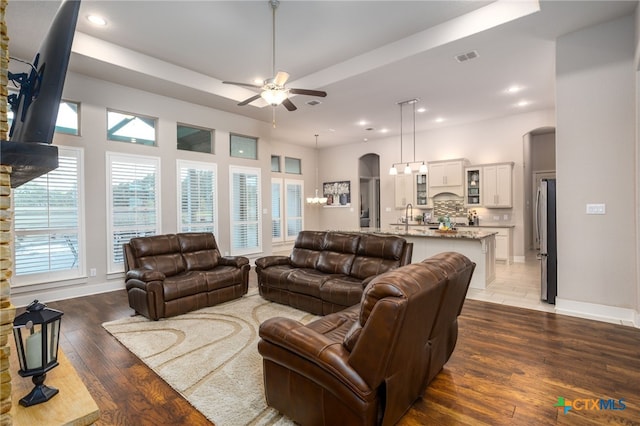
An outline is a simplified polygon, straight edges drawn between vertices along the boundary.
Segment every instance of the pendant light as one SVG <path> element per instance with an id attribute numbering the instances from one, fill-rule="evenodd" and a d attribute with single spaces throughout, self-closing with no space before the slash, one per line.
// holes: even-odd
<path id="1" fill-rule="evenodd" d="M 404 174 L 409 175 L 413 173 L 412 165 L 420 163 L 418 172 L 425 175 L 428 171 L 427 166 L 424 161 L 417 161 L 415 160 L 416 118 L 416 103 L 420 100 L 416 98 L 406 101 L 398 102 L 400 109 L 400 163 L 393 163 L 389 171 L 389 175 L 397 175 L 398 173 L 397 165 L 405 164 L 403 171 Z M 403 113 L 402 109 L 405 104 L 409 104 L 413 105 L 413 162 L 403 162 L 402 152 L 403 148 Z"/>
<path id="2" fill-rule="evenodd" d="M 324 197 L 320 197 L 318 193 L 319 192 L 318 187 L 318 169 L 317 165 L 318 153 L 318 134 L 315 134 L 316 159 L 315 182 L 316 187 L 315 190 L 315 195 L 312 197 L 307 197 L 306 200 L 307 204 L 315 205 L 319 205 L 326 204 L 328 198 Z"/>

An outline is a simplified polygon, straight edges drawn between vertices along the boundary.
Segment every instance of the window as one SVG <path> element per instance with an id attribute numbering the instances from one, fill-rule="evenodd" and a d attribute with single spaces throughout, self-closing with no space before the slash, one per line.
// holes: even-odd
<path id="1" fill-rule="evenodd" d="M 301 167 L 301 160 L 295 158 L 285 157 L 285 173 L 296 174 L 302 174 Z"/>
<path id="2" fill-rule="evenodd" d="M 272 178 L 272 239 L 274 242 L 295 240 L 298 234 L 304 227 L 303 181 L 290 179 Z M 286 225 L 284 231 L 282 224 Z"/>
<path id="3" fill-rule="evenodd" d="M 79 104 L 80 103 L 62 100 L 60 104 L 57 117 L 55 131 L 61 133 L 73 135 L 79 135 Z"/>
<path id="4" fill-rule="evenodd" d="M 230 184 L 231 200 L 230 207 L 231 229 L 231 255 L 243 255 L 261 252 L 261 195 L 260 187 L 261 183 L 260 168 L 251 168 L 230 166 Z"/>
<path id="5" fill-rule="evenodd" d="M 205 153 L 214 153 L 212 141 L 213 130 L 200 128 L 179 124 L 177 126 L 177 149 Z"/>
<path id="6" fill-rule="evenodd" d="M 271 158 L 271 171 L 274 172 L 281 172 L 280 160 L 280 156 L 272 155 Z"/>
<path id="7" fill-rule="evenodd" d="M 146 117 L 108 110 L 107 113 L 107 140 L 126 142 L 154 146 L 156 145 L 156 131 L 155 133 L 156 122 L 155 118 Z"/>
<path id="8" fill-rule="evenodd" d="M 234 134 L 230 134 L 230 156 L 234 157 L 252 159 L 257 159 L 257 145 L 258 139 L 253 137 L 245 136 Z"/>
<path id="9" fill-rule="evenodd" d="M 216 164 L 177 160 L 178 180 L 178 199 L 179 207 L 178 212 L 180 232 L 211 232 L 217 235 L 217 204 L 216 181 Z"/>
<path id="10" fill-rule="evenodd" d="M 18 187 L 13 191 L 15 240 L 14 245 L 15 278 L 12 283 L 17 285 L 80 277 L 84 273 L 83 256 L 84 251 L 82 230 L 83 214 L 82 200 L 83 164 L 82 150 L 77 148 L 59 147 L 59 167 L 48 173 Z"/>
<path id="11" fill-rule="evenodd" d="M 286 210 L 285 214 L 286 226 L 286 231 L 285 240 L 295 240 L 298 234 L 303 228 L 303 214 L 304 210 L 303 199 L 303 180 L 293 180 L 285 179 L 285 185 L 286 189 L 285 194 L 285 200 Z"/>
<path id="12" fill-rule="evenodd" d="M 276 242 L 283 241 L 282 222 L 283 182 L 282 178 L 272 178 L 271 190 L 272 196 L 272 241 Z"/>
<path id="13" fill-rule="evenodd" d="M 79 135 L 79 114 L 80 104 L 76 102 L 62 100 L 60 104 L 57 117 L 55 130 L 56 132 L 74 135 Z M 7 122 L 8 128 L 10 130 L 13 122 L 14 114 L 8 102 L 8 96 L 7 99 Z M 8 90 L 9 96 L 12 95 L 18 96 L 18 93 L 12 90 Z"/>
<path id="14" fill-rule="evenodd" d="M 160 187 L 159 178 L 160 158 L 152 157 L 107 153 L 108 171 L 107 186 L 108 202 L 109 262 L 108 266 L 109 272 L 118 272 L 123 271 L 123 261 L 122 244 L 127 242 L 134 237 L 155 235 L 159 233 L 160 227 Z"/>

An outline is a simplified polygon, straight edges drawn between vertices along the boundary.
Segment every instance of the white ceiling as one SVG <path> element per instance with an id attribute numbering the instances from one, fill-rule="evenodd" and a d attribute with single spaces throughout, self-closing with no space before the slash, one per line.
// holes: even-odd
<path id="1" fill-rule="evenodd" d="M 348 1 L 282 1 L 276 12 L 276 68 L 292 75 L 287 87 L 324 90 L 329 94 L 323 99 L 306 96 L 291 97 L 299 110 L 290 113 L 281 106 L 276 109 L 276 127 L 270 136 L 281 141 L 311 146 L 315 143 L 314 134 L 320 134 L 320 146 L 360 142 L 400 134 L 400 101 L 420 98 L 416 106 L 428 109 L 416 116 L 416 131 L 554 107 L 555 39 L 562 34 L 632 13 L 639 1 Z M 271 123 L 273 108 L 258 101 L 241 108 L 235 104 L 255 94 L 253 90 L 220 83 L 224 80 L 250 83 L 271 77 L 271 8 L 268 1 L 83 1 L 69 70 Z M 10 0 L 6 12 L 11 56 L 30 60 L 34 56 L 60 1 Z M 109 22 L 105 28 L 96 28 L 85 19 L 90 14 L 100 14 Z M 475 49 L 479 58 L 461 63 L 453 57 Z M 411 106 L 403 108 L 405 116 L 404 132 L 412 130 Z M 518 94 L 507 94 L 505 89 L 514 84 L 523 88 Z M 515 106 L 521 99 L 530 102 L 525 108 Z M 312 100 L 323 102 L 315 107 L 305 103 Z"/>

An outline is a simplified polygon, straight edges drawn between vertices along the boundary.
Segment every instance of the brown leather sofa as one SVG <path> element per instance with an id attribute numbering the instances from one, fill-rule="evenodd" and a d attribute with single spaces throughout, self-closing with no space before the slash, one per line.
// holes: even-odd
<path id="1" fill-rule="evenodd" d="M 248 289 L 249 260 L 245 257 L 221 257 L 213 233 L 181 233 L 133 238 L 128 243 L 124 244 L 125 266 L 126 277 L 125 281 L 130 307 L 140 314 L 152 320 L 178 315 L 238 298 L 247 293 Z"/>
<path id="2" fill-rule="evenodd" d="M 450 357 L 456 344 L 458 329 L 457 318 L 462 308 L 475 264 L 459 253 L 441 253 L 422 262 L 404 266 L 378 276 L 371 281 L 363 293 L 361 303 L 345 310 L 325 316 L 307 325 L 282 317 L 271 318 L 260 325 L 258 349 L 263 358 L 266 403 L 301 425 L 394 425 L 425 390 Z"/>
<path id="3" fill-rule="evenodd" d="M 368 234 L 325 231 L 301 231 L 297 238 L 290 256 L 270 256 L 259 258 L 255 262 L 260 294 L 265 299 L 288 305 L 319 315 L 324 315 L 342 310 L 359 302 L 364 288 L 374 276 L 411 262 L 413 245 L 400 237 Z"/>

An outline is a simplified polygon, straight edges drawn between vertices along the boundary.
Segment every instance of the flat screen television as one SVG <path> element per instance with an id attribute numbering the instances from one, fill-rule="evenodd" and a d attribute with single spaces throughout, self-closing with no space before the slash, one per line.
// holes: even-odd
<path id="1" fill-rule="evenodd" d="M 56 121 L 67 71 L 80 5 L 80 0 L 63 0 L 33 60 L 30 72 L 19 75 L 10 73 L 9 78 L 19 81 L 20 89 L 19 94 L 10 96 L 9 102 L 14 115 L 12 126 L 9 133 L 9 141 L 2 141 L 0 156 L 0 164 L 12 166 L 11 186 L 15 187 L 58 167 L 57 148 L 51 144 L 55 130 Z"/>

